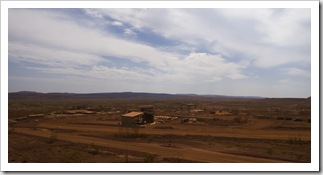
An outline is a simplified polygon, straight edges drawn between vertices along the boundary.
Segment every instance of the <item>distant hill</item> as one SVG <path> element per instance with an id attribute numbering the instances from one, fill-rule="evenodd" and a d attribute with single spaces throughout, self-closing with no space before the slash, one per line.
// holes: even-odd
<path id="1" fill-rule="evenodd" d="M 221 98 L 245 98 L 260 99 L 265 98 L 267 97 L 253 96 L 235 96 L 221 95 L 195 95 L 197 96 L 206 97 Z"/>
<path id="2" fill-rule="evenodd" d="M 86 94 L 76 93 L 41 93 L 37 92 L 21 91 L 22 92 L 17 92 L 9 93 L 9 99 L 30 98 L 167 98 L 175 96 L 170 94 L 154 93 L 138 93 L 130 92 L 110 93 L 90 93 Z"/>
<path id="3" fill-rule="evenodd" d="M 19 92 L 14 92 L 7 94 L 9 95 L 9 99 L 13 99 L 34 98 L 54 98 L 52 99 L 59 98 L 166 98 L 187 97 L 199 97 L 220 98 L 247 98 L 260 99 L 265 97 L 251 96 L 236 96 L 214 95 L 209 95 L 187 94 L 174 94 L 158 93 L 154 93 L 132 92 L 122 92 L 100 93 L 89 93 L 85 94 L 77 93 L 43 93 L 27 91 L 23 91 Z"/>

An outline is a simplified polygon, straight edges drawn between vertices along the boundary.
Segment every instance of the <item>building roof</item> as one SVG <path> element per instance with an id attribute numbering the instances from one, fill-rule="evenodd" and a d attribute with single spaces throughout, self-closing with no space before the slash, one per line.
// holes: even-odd
<path id="1" fill-rule="evenodd" d="M 143 114 L 143 112 L 129 112 L 131 113 L 127 113 L 121 116 L 128 117 L 135 117 Z"/>

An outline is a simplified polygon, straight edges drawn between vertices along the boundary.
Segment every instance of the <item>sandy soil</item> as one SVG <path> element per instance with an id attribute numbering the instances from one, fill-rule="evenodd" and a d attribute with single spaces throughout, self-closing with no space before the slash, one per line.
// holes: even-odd
<path id="1" fill-rule="evenodd" d="M 179 123 L 180 119 L 174 120 L 168 122 L 137 128 L 122 127 L 118 125 L 119 120 L 96 120 L 103 116 L 94 115 L 83 115 L 75 117 L 71 116 L 67 118 L 45 119 L 22 121 L 9 125 L 9 162 L 246 162 L 250 163 L 257 162 L 310 162 L 310 143 L 310 123 L 306 122 L 284 121 L 272 119 L 259 119 L 249 116 L 247 122 L 241 123 L 234 123 L 232 122 L 225 126 L 215 123 L 211 124 L 206 122 L 184 123 Z M 229 116 L 223 116 L 223 119 Z"/>

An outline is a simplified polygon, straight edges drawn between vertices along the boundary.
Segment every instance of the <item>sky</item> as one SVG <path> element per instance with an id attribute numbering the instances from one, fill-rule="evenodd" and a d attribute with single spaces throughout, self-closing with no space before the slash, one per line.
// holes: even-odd
<path id="1" fill-rule="evenodd" d="M 181 8 L 152 8 L 139 8 L 135 9 L 125 8 L 87 9 L 47 8 L 45 9 L 9 9 L 8 16 L 8 80 L 9 92 L 27 91 L 46 92 L 92 93 L 101 92 L 143 92 L 181 94 L 205 94 L 274 97 L 298 97 L 305 98 L 311 95 L 311 10 L 299 8 L 231 8 Z"/>

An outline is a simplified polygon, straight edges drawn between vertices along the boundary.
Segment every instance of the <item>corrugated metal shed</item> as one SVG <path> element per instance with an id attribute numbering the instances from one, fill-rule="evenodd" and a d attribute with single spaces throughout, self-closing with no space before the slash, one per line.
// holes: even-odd
<path id="1" fill-rule="evenodd" d="M 124 117 L 135 117 L 143 114 L 143 112 L 132 112 L 122 115 Z"/>
<path id="2" fill-rule="evenodd" d="M 126 126 L 134 126 L 141 122 L 142 120 L 142 118 L 143 112 L 132 112 L 122 115 L 121 120 L 121 125 Z"/>

